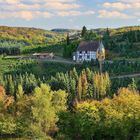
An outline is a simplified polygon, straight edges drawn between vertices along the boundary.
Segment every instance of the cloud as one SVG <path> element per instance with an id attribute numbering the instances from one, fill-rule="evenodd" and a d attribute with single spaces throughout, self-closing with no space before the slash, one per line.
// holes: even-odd
<path id="1" fill-rule="evenodd" d="M 18 18 L 22 19 L 29 20 L 33 19 L 33 13 L 30 11 L 21 11 L 17 12 L 11 12 L 13 13 L 9 12 L 1 12 L 0 17 L 1 19 L 10 18 Z"/>
<path id="2" fill-rule="evenodd" d="M 47 8 L 55 10 L 68 10 L 80 8 L 80 5 L 76 4 L 67 3 L 59 2 L 48 2 L 45 4 L 46 8 Z"/>
<path id="3" fill-rule="evenodd" d="M 1 16 L 0 14 L 0 19 L 9 19 L 7 18 L 18 19 L 31 20 L 37 18 L 49 18 L 59 16 L 59 17 L 74 16 L 85 16 L 94 15 L 96 10 L 98 14 L 97 16 L 100 18 L 113 18 L 126 19 L 135 17 L 139 18 L 140 0 L 114 0 L 114 2 L 109 2 L 106 0 L 108 2 L 102 2 L 101 5 L 102 10 L 96 8 L 91 10 L 91 6 L 90 8 L 85 6 L 80 3 L 80 0 L 0 0 L 0 10 Z M 130 15 L 129 15 L 125 13 L 130 13 Z"/>
<path id="4" fill-rule="evenodd" d="M 58 16 L 77 16 L 88 15 L 92 15 L 96 13 L 93 11 L 83 11 L 85 12 L 77 11 L 60 11 L 59 13 L 58 11 Z"/>
<path id="5" fill-rule="evenodd" d="M 35 18 L 39 18 L 41 17 L 45 18 L 49 18 L 53 16 L 74 16 L 87 15 L 94 14 L 94 11 L 88 11 L 88 10 L 84 12 L 84 11 L 82 12 L 80 8 L 83 6 L 77 3 L 78 0 L 27 0 L 29 1 L 23 0 L 0 0 L 0 13 L 1 13 L 0 17 L 1 19 L 12 18 L 20 19 L 31 20 Z"/>
<path id="6" fill-rule="evenodd" d="M 119 1 L 126 2 L 133 3 L 140 2 L 140 0 L 121 0 Z"/>
<path id="7" fill-rule="evenodd" d="M 134 16 L 127 15 L 127 14 L 116 11 L 110 11 L 104 10 L 100 10 L 99 13 L 98 17 L 101 18 L 107 18 L 120 19 L 127 19 L 134 18 Z"/>
<path id="8" fill-rule="evenodd" d="M 132 0 L 134 1 L 130 0 L 122 0 L 118 2 L 107 2 L 103 3 L 103 7 L 105 8 L 109 8 L 121 10 L 129 9 L 133 9 L 137 10 L 140 9 L 140 0 Z"/>
<path id="9" fill-rule="evenodd" d="M 140 12 L 136 12 L 135 15 L 140 16 Z"/>
<path id="10" fill-rule="evenodd" d="M 106 18 L 116 18 L 125 19 L 134 18 L 138 19 L 140 16 L 138 13 L 139 13 L 140 7 L 140 0 L 116 0 L 113 2 L 103 2 L 102 4 L 102 8 L 104 8 L 104 9 L 99 11 L 99 16 L 97 17 L 104 18 L 104 15 L 106 15 Z M 129 14 L 126 14 L 127 13 Z"/>
<path id="11" fill-rule="evenodd" d="M 103 5 L 103 7 L 108 8 L 112 8 L 122 10 L 126 9 L 131 8 L 131 5 L 130 4 L 120 3 L 122 2 L 113 3 L 105 2 Z"/>
<path id="12" fill-rule="evenodd" d="M 16 4 L 20 2 L 20 0 L 5 0 L 4 2 L 8 4 Z M 3 0 L 0 0 L 0 2 L 3 2 Z"/>

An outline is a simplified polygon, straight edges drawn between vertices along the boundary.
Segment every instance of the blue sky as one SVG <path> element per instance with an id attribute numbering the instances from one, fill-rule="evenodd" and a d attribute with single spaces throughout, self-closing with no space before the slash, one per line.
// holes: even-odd
<path id="1" fill-rule="evenodd" d="M 140 0 L 0 0 L 0 25 L 14 26 L 18 26 L 35 27 L 48 29 L 57 28 L 74 28 L 79 29 L 84 25 L 90 28 L 112 27 L 116 27 L 134 25 L 140 25 Z"/>

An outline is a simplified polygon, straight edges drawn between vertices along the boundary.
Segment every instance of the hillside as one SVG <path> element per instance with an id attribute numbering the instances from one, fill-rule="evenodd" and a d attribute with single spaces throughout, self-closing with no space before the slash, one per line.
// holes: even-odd
<path id="1" fill-rule="evenodd" d="M 63 34 L 58 34 L 58 33 L 46 30 L 34 28 L 20 27 L 14 27 L 0 26 L 0 39 L 7 40 L 7 41 L 9 40 L 24 41 L 26 42 L 35 44 L 40 43 L 46 43 L 50 42 L 48 43 L 55 41 L 53 40 L 58 41 L 63 38 Z"/>
<path id="2" fill-rule="evenodd" d="M 130 27 L 125 27 L 114 29 L 104 29 L 103 36 L 104 43 L 106 48 L 112 53 L 112 56 L 109 56 L 112 58 L 113 56 L 127 58 L 139 58 L 140 56 L 140 26 L 134 26 Z"/>
<path id="3" fill-rule="evenodd" d="M 140 30 L 140 26 L 126 26 L 126 27 L 112 28 L 108 28 L 111 34 L 111 35 L 120 34 L 131 31 L 135 31 Z M 93 31 L 99 34 L 103 35 L 105 33 L 107 28 L 98 28 L 96 29 L 90 29 Z"/>
<path id="4" fill-rule="evenodd" d="M 14 27 L 0 26 L 0 48 L 21 48 L 24 52 L 26 48 L 27 53 L 28 52 L 30 52 L 30 49 L 35 48 L 41 47 L 45 47 L 53 44 L 53 45 L 58 43 L 65 39 L 65 35 L 62 33 L 58 33 L 46 30 L 33 28 L 19 27 Z M 29 51 L 28 50 L 29 48 Z"/>
<path id="5" fill-rule="evenodd" d="M 130 60 L 106 61 L 103 65 L 103 73 L 99 73 L 99 64 L 97 61 L 85 62 L 81 64 L 71 63 L 52 62 L 47 60 L 17 59 L 17 56 L 7 57 L 0 56 L 0 111 L 1 115 L 0 124 L 0 132 L 2 140 L 6 139 L 23 140 L 27 139 L 60 140 L 88 140 L 92 139 L 103 140 L 140 140 L 140 76 L 140 61 L 130 62 Z M 119 59 L 123 55 L 125 59 L 127 55 L 136 52 L 140 49 L 139 45 L 135 46 L 140 43 L 140 34 L 139 30 L 129 31 L 116 31 L 114 34 L 109 30 L 104 29 L 103 33 L 88 32 L 82 37 L 75 34 L 73 35 L 74 39 L 73 39 L 67 37 L 67 42 L 61 42 L 65 35 L 63 34 L 39 29 L 29 28 L 16 28 L 2 27 L 4 28 L 1 32 L 1 44 L 6 45 L 0 48 L 1 53 L 16 53 L 17 49 L 21 48 L 22 52 L 30 53 L 42 51 L 52 51 L 56 53 L 62 53 L 71 57 L 71 54 L 78 45 L 81 40 L 87 39 L 88 41 L 96 39 L 102 35 L 104 44 L 109 53 L 112 54 L 111 59 L 116 55 Z M 51 41 L 48 44 L 47 40 Z M 17 46 L 21 44 L 22 42 L 22 46 Z M 16 47 L 12 46 L 13 43 Z"/>
<path id="6" fill-rule="evenodd" d="M 72 32 L 77 32 L 81 30 L 71 29 L 66 29 L 60 28 L 57 28 L 53 29 L 50 31 L 62 33 L 67 32 L 71 33 Z"/>
<path id="7" fill-rule="evenodd" d="M 69 33 L 70 39 L 76 41 L 80 39 L 81 30 L 67 29 L 52 29 L 51 31 L 40 29 L 34 28 L 18 27 L 14 27 L 0 26 L 0 54 L 6 53 L 7 54 L 19 54 L 19 52 L 23 53 L 44 52 L 44 51 L 57 53 L 55 54 L 62 56 L 63 52 L 63 46 L 65 46 L 61 43 L 66 39 L 66 35 L 68 31 Z M 111 58 L 115 56 L 115 57 L 134 58 L 138 58 L 140 55 L 140 26 L 130 26 L 132 27 L 111 28 L 108 29 L 109 35 L 108 37 L 107 29 L 105 28 L 93 29 L 91 31 L 99 36 L 102 36 L 106 48 L 109 52 L 108 57 Z M 95 39 L 91 37 L 90 37 L 90 39 Z"/>
<path id="8" fill-rule="evenodd" d="M 74 40 L 73 42 L 71 41 L 70 45 L 65 47 L 64 52 L 65 50 L 64 55 L 66 57 L 72 57 L 73 50 L 74 51 L 75 51 L 79 43 L 78 40 L 84 40 L 88 41 L 95 40 L 99 40 L 101 37 L 103 42 L 107 53 L 106 56 L 107 59 L 135 59 L 140 58 L 140 26 L 130 26 L 132 27 L 128 27 L 114 28 L 115 29 L 109 28 L 103 28 L 87 30 L 86 31 L 83 37 L 82 37 L 75 33 L 72 38 Z"/>

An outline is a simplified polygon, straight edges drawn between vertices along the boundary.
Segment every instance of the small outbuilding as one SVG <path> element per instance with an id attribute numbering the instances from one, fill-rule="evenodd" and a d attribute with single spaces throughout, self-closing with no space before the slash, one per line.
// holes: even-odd
<path id="1" fill-rule="evenodd" d="M 54 57 L 54 53 L 34 53 L 33 56 L 34 58 L 43 59 L 53 59 Z"/>

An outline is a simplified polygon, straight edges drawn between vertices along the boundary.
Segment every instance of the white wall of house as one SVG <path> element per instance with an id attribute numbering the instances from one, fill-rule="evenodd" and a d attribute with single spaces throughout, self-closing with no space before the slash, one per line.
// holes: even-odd
<path id="1" fill-rule="evenodd" d="M 95 60 L 96 60 L 96 52 L 92 51 L 77 51 L 73 57 L 73 60 L 76 61 L 85 61 L 83 60 L 87 61 L 91 61 L 92 59 Z"/>
<path id="2" fill-rule="evenodd" d="M 77 56 L 73 55 L 73 60 L 76 61 L 76 57 Z"/>

